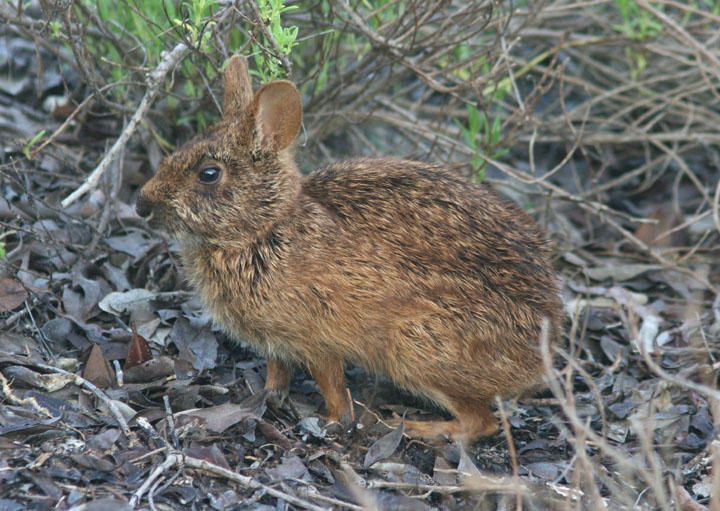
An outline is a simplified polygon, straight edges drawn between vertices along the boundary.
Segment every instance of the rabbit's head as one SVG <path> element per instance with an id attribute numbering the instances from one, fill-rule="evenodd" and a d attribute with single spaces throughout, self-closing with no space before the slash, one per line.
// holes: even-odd
<path id="1" fill-rule="evenodd" d="M 147 218 L 152 226 L 185 243 L 227 246 L 242 241 L 251 233 L 263 230 L 287 209 L 299 192 L 300 177 L 289 148 L 299 132 L 302 119 L 302 109 L 300 97 L 294 85 L 286 81 L 277 81 L 266 84 L 253 95 L 247 62 L 244 57 L 234 56 L 229 60 L 225 73 L 224 116 L 222 120 L 162 161 L 156 174 L 142 188 L 136 207 L 139 214 Z"/>

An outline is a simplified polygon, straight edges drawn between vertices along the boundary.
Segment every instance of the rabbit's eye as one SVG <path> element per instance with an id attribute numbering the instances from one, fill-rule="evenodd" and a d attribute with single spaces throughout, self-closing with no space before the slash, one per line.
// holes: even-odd
<path id="1" fill-rule="evenodd" d="M 217 167 L 213 166 L 209 166 L 202 169 L 198 174 L 198 181 L 204 184 L 212 184 L 216 183 L 219 179 L 221 175 L 221 170 Z"/>

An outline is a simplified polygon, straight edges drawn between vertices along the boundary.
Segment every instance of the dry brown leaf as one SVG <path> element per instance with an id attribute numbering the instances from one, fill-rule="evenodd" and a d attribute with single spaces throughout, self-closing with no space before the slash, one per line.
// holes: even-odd
<path id="1" fill-rule="evenodd" d="M 75 375 L 55 374 L 57 373 L 43 374 L 35 371 L 27 367 L 21 366 L 7 366 L 1 371 L 6 378 L 49 392 L 55 392 L 74 382 Z"/>
<path id="2" fill-rule="evenodd" d="M 208 430 L 218 433 L 221 433 L 231 426 L 244 420 L 250 418 L 261 418 L 265 411 L 268 393 L 267 389 L 263 391 L 253 394 L 240 404 L 229 403 L 197 410 L 190 410 L 176 414 L 178 416 L 188 416 L 197 418 L 203 421 Z"/>
<path id="3" fill-rule="evenodd" d="M 185 455 L 198 459 L 205 460 L 216 465 L 224 468 L 230 470 L 232 469 L 221 449 L 220 450 L 215 443 L 210 446 L 202 445 L 193 441 L 184 451 Z"/>
<path id="4" fill-rule="evenodd" d="M 433 471 L 433 479 L 440 485 L 453 485 L 457 484 L 457 473 L 443 456 L 438 456 L 435 460 Z"/>
<path id="5" fill-rule="evenodd" d="M 257 419 L 257 425 L 259 430 L 269 441 L 278 445 L 284 449 L 289 450 L 292 446 L 292 445 L 287 437 L 271 423 L 262 419 Z"/>
<path id="6" fill-rule="evenodd" d="M 373 443 L 366 453 L 363 464 L 364 468 L 368 468 L 377 461 L 390 457 L 396 450 L 402 438 L 404 431 L 404 416 L 399 426 Z"/>
<path id="7" fill-rule="evenodd" d="M 152 359 L 152 355 L 149 344 L 145 338 L 137 333 L 136 324 L 132 321 L 131 326 L 133 334 L 128 350 L 128 354 L 123 369 L 127 370 L 142 363 Z"/>
<path id="8" fill-rule="evenodd" d="M 143 383 L 150 382 L 173 375 L 175 372 L 175 367 L 174 360 L 167 356 L 162 356 L 145 361 L 131 367 L 125 371 L 125 382 L 130 383 Z M 197 393 L 191 390 L 187 392 L 192 395 Z M 196 399 L 193 396 L 192 403 Z"/>
<path id="9" fill-rule="evenodd" d="M 13 310 L 23 304 L 28 295 L 27 291 L 21 282 L 11 278 L 0 278 L 0 312 L 7 312 Z"/>
<path id="10" fill-rule="evenodd" d="M 83 373 L 83 377 L 100 388 L 107 388 L 111 386 L 113 381 L 113 372 L 101 349 L 97 344 L 93 344 Z"/>

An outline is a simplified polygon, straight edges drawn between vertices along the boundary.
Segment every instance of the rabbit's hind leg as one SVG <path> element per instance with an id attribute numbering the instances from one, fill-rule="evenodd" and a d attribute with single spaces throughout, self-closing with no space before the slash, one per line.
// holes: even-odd
<path id="1" fill-rule="evenodd" d="M 468 446 L 481 436 L 490 436 L 498 432 L 498 424 L 486 401 L 469 403 L 452 403 L 448 408 L 456 418 L 449 421 L 405 421 L 405 427 L 408 434 L 430 440 L 443 436 L 447 436 Z"/>

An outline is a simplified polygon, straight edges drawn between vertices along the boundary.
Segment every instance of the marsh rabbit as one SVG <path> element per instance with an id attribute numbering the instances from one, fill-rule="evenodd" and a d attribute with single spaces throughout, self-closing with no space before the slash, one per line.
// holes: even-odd
<path id="1" fill-rule="evenodd" d="M 155 228 L 180 241 L 181 259 L 190 282 L 216 321 L 232 338 L 247 341 L 267 358 L 266 387 L 286 396 L 294 366 L 303 365 L 310 371 L 324 397 L 328 421 L 348 422 L 352 416 L 352 401 L 346 388 L 343 367 L 346 362 L 358 365 L 446 408 L 456 420 L 406 422 L 408 432 L 425 438 L 446 434 L 466 443 L 498 429 L 489 405 L 496 395 L 514 395 L 538 383 L 543 371 L 538 347 L 543 319 L 549 318 L 551 337 L 558 337 L 561 307 L 547 244 L 540 229 L 526 213 L 485 186 L 470 184 L 444 167 L 394 158 L 350 160 L 334 163 L 302 177 L 294 162 L 291 147 L 301 126 L 302 108 L 298 90 L 288 81 L 271 81 L 253 94 L 246 58 L 234 55 L 225 67 L 224 118 L 162 161 L 157 172 L 141 189 L 136 210 Z"/>

